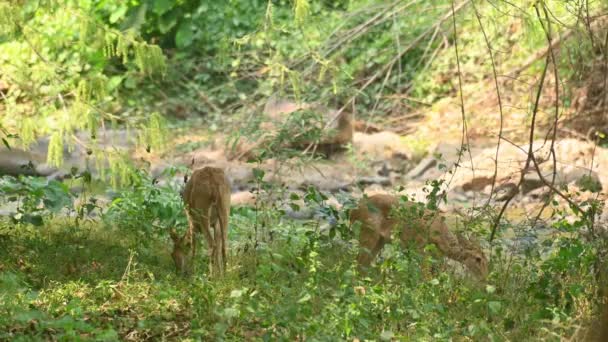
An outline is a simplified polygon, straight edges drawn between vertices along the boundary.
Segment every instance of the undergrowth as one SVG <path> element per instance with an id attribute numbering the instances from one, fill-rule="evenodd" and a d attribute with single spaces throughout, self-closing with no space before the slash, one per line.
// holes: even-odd
<path id="1" fill-rule="evenodd" d="M 169 254 L 170 244 L 162 229 L 142 243 L 139 236 L 127 233 L 132 229 L 144 229 L 154 223 L 143 214 L 138 224 L 115 215 L 114 225 L 95 217 L 76 221 L 70 216 L 48 216 L 39 227 L 26 222 L 2 222 L 0 230 L 0 340 L 58 339 L 63 340 L 95 339 L 100 340 L 220 339 L 233 340 L 449 340 L 455 337 L 474 340 L 556 340 L 573 335 L 593 317 L 596 310 L 597 285 L 594 272 L 599 250 L 605 247 L 600 240 L 590 243 L 559 231 L 569 231 L 562 221 L 550 240 L 528 248 L 524 254 L 518 254 L 502 242 L 494 247 L 490 277 L 484 282 L 475 281 L 454 264 L 389 245 L 378 264 L 366 277 L 357 273 L 354 261 L 357 252 L 356 233 L 345 231 L 344 214 L 325 208 L 326 215 L 310 221 L 296 221 L 286 218 L 280 210 L 262 206 L 231 208 L 230 251 L 227 274 L 222 279 L 211 279 L 201 270 L 192 278 L 177 277 Z M 324 208 L 323 195 L 311 188 L 305 197 L 311 207 Z M 138 185 L 128 198 L 151 196 L 147 188 Z M 166 202 L 173 198 L 167 186 L 163 189 Z M 335 225 L 328 225 L 322 217 L 333 216 Z M 118 195 L 116 200 L 126 201 L 126 195 Z M 430 263 L 431 273 L 421 271 Z M 153 200 L 140 205 L 156 205 Z M 208 263 L 204 256 L 199 263 Z"/>

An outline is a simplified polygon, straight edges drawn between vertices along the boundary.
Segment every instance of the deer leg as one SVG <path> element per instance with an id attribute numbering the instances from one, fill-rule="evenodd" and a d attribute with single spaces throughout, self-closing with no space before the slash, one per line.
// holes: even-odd
<path id="1" fill-rule="evenodd" d="M 194 273 L 195 267 L 195 262 L 197 243 L 197 235 L 200 230 L 200 225 L 197 223 L 199 219 L 198 215 L 190 210 L 186 210 L 186 214 L 188 221 L 189 227 L 187 232 L 185 238 L 190 241 L 186 242 L 191 244 L 191 257 L 190 255 L 191 272 Z"/>
<path id="2" fill-rule="evenodd" d="M 228 216 L 226 212 L 218 210 L 216 218 L 217 218 L 217 223 L 219 223 L 219 227 L 216 224 L 216 228 L 219 228 L 219 233 L 216 229 L 217 235 L 221 243 L 220 248 L 222 260 L 222 264 L 223 272 L 226 268 L 227 262 L 227 250 L 226 246 L 227 242 L 228 224 Z M 223 208 L 229 208 L 229 203 L 225 204 Z"/>
<path id="3" fill-rule="evenodd" d="M 211 208 L 211 212 L 212 210 L 211 217 L 210 226 L 213 231 L 213 239 L 214 243 L 213 256 L 213 264 L 214 270 L 217 274 L 221 274 L 223 271 L 222 265 L 223 266 L 222 256 L 221 252 L 223 243 L 222 238 L 221 230 L 218 226 L 217 208 L 215 206 Z"/>
<path id="4" fill-rule="evenodd" d="M 383 246 L 383 240 L 380 234 L 373 230 L 368 228 L 362 227 L 359 240 L 360 249 L 361 249 L 358 255 L 357 260 L 360 270 L 364 269 L 369 267 L 371 263 L 375 258 Z"/>
<path id="5" fill-rule="evenodd" d="M 201 213 L 198 218 L 198 224 L 196 224 L 196 229 L 198 232 L 202 232 L 204 236 L 208 246 L 208 254 L 210 257 L 210 263 L 213 264 L 213 252 L 215 248 L 213 237 L 210 231 L 208 214 L 204 213 Z"/>
<path id="6" fill-rule="evenodd" d="M 386 244 L 387 240 L 381 237 L 377 242 L 375 246 L 372 248 L 371 252 L 371 256 L 372 260 L 375 260 L 380 252 L 384 246 Z"/>

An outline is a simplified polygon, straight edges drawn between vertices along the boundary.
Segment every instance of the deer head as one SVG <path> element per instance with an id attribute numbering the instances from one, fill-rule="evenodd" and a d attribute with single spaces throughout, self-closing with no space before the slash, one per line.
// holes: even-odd
<path id="1" fill-rule="evenodd" d="M 187 231 L 183 236 L 179 236 L 173 227 L 169 232 L 170 236 L 173 241 L 173 250 L 171 254 L 176 267 L 177 274 L 191 274 L 191 258 L 192 238 L 191 234 Z"/>
<path id="2" fill-rule="evenodd" d="M 475 241 L 470 240 L 461 235 L 462 234 L 457 233 L 456 236 L 460 244 L 461 249 L 459 258 L 462 263 L 474 274 L 481 278 L 487 277 L 488 273 L 488 261 L 479 244 Z"/>

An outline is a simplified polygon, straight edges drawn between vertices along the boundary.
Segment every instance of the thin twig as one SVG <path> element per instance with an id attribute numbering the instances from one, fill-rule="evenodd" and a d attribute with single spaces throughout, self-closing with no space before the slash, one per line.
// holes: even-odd
<path id="1" fill-rule="evenodd" d="M 466 117 L 463 91 L 462 74 L 460 63 L 458 44 L 458 36 L 457 31 L 455 14 L 454 1 L 451 2 L 452 10 L 452 21 L 454 33 L 454 48 L 457 65 L 458 80 L 459 88 L 459 94 L 461 114 L 462 126 L 462 131 L 460 153 L 455 165 L 458 166 L 460 163 L 464 147 L 465 149 L 465 143 L 466 141 L 467 150 L 469 157 L 471 166 L 471 170 L 473 174 L 473 180 L 475 177 L 475 169 L 473 163 L 473 159 L 470 147 Z M 456 171 L 455 169 L 453 176 L 455 175 Z"/>
<path id="2" fill-rule="evenodd" d="M 553 167 L 553 172 L 550 189 L 554 187 L 557 172 L 557 168 L 555 148 L 555 144 L 557 133 L 557 128 L 559 117 L 559 78 L 556 58 L 552 47 L 551 46 L 552 39 L 551 26 L 546 7 L 543 5 L 544 14 L 547 21 L 547 28 L 542 22 L 542 18 L 540 18 L 540 14 L 537 6 L 535 7 L 537 15 L 547 39 L 551 59 L 553 67 L 555 87 L 555 113 L 554 122 L 552 130 L 553 134 L 550 147 L 550 153 L 552 157 Z M 534 221 L 533 220 L 535 226 L 542 214 L 551 201 L 554 192 L 551 190 L 545 202 L 539 211 Z"/>
<path id="3" fill-rule="evenodd" d="M 576 31 L 573 29 L 569 29 L 559 36 L 552 40 L 549 46 L 544 47 L 538 50 L 533 54 L 522 64 L 517 68 L 505 74 L 509 77 L 515 78 L 525 70 L 535 63 L 538 60 L 546 56 L 550 51 L 556 49 Z M 601 24 L 605 20 L 596 20 L 602 17 L 594 17 L 589 19 L 590 27 L 594 28 L 595 27 Z"/>
<path id="4" fill-rule="evenodd" d="M 494 222 L 490 235 L 489 241 L 492 242 L 495 236 L 499 224 L 508 206 L 517 193 L 524 181 L 526 171 L 528 170 L 530 163 L 533 158 L 533 148 L 534 132 L 536 117 L 538 111 L 539 103 L 545 79 L 550 56 L 547 56 L 537 91 L 536 98 L 532 112 L 532 119 L 529 138 L 529 145 L 525 167 L 521 170 L 520 177 L 516 190 L 512 192 L 506 200 Z"/>
<path id="5" fill-rule="evenodd" d="M 489 205 L 494 193 L 495 187 L 498 171 L 498 165 L 499 153 L 501 141 L 503 134 L 504 118 L 502 101 L 496 68 L 492 47 L 486 33 L 481 20 L 481 17 L 477 8 L 473 2 L 473 8 L 486 44 L 488 52 L 490 57 L 494 80 L 498 102 L 500 118 L 500 124 L 495 155 L 494 164 L 494 170 L 491 187 L 490 194 L 486 203 L 486 207 Z"/>
<path id="6" fill-rule="evenodd" d="M 379 77 L 389 69 L 408 52 L 412 49 L 439 26 L 449 19 L 468 4 L 472 0 L 466 0 L 451 9 L 452 10 L 445 14 L 433 25 L 427 29 L 418 36 L 406 47 L 400 52 L 390 61 L 368 79 L 358 90 L 355 95 L 351 96 L 326 125 L 324 129 L 329 128 L 351 102 Z"/>

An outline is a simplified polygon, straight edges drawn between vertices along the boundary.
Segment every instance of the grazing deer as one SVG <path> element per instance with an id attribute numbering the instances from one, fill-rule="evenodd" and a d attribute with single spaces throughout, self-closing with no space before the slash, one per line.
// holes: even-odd
<path id="1" fill-rule="evenodd" d="M 339 112 L 326 107 L 317 103 L 313 104 L 307 103 L 295 103 L 285 99 L 282 99 L 272 96 L 265 105 L 264 112 L 275 121 L 286 121 L 287 116 L 299 110 L 307 109 L 316 111 L 323 116 L 323 124 L 327 124 L 326 130 L 317 145 L 317 151 L 328 157 L 335 152 L 342 150 L 344 146 L 352 142 L 353 134 L 354 119 L 352 113 L 345 111 Z M 315 142 L 309 141 L 300 141 L 291 145 L 292 148 L 305 149 Z"/>
<path id="2" fill-rule="evenodd" d="M 415 202 L 400 203 L 399 197 L 383 194 L 379 194 L 361 200 L 357 208 L 350 212 L 350 223 L 361 222 L 361 229 L 359 241 L 361 250 L 357 259 L 360 269 L 366 269 L 376 257 L 385 244 L 391 241 L 391 234 L 396 225 L 400 230 L 400 238 L 402 245 L 406 247 L 412 244 L 420 248 L 430 243 L 435 245 L 439 251 L 447 257 L 462 263 L 474 274 L 484 279 L 488 274 L 487 260 L 480 247 L 458 234 L 454 234 L 450 232 L 441 214 L 421 208 Z M 412 219 L 400 218 L 393 213 L 393 209 L 397 209 L 400 205 L 405 207 Z"/>
<path id="3" fill-rule="evenodd" d="M 211 273 L 223 274 L 227 259 L 226 244 L 228 228 L 228 221 L 230 206 L 230 184 L 223 170 L 215 167 L 205 167 L 194 171 L 186 184 L 182 195 L 189 224 L 189 228 L 182 237 L 178 236 L 174 229 L 170 229 L 170 235 L 174 243 L 172 255 L 178 273 L 191 273 L 196 255 L 197 234 L 203 233 L 208 245 L 208 251 L 210 259 L 210 269 Z"/>

